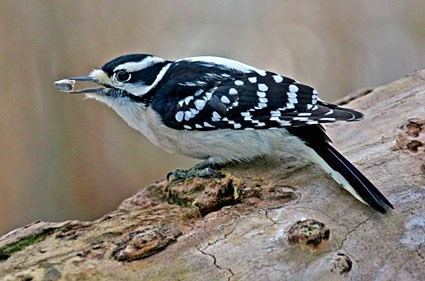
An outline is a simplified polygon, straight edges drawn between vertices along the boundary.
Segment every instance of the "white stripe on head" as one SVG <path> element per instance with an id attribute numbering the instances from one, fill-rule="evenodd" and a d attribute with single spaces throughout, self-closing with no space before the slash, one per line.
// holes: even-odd
<path id="1" fill-rule="evenodd" d="M 115 67 L 113 71 L 115 72 L 118 70 L 125 70 L 129 72 L 133 72 L 141 70 L 149 67 L 155 64 L 164 62 L 165 60 L 161 58 L 153 56 L 149 56 L 140 61 L 136 62 L 129 62 L 121 64 L 116 67 Z"/>
<path id="2" fill-rule="evenodd" d="M 151 85 L 147 85 L 145 86 L 140 84 L 134 85 L 127 85 L 127 86 L 126 90 L 130 92 L 132 94 L 137 96 L 141 96 L 145 94 L 155 87 L 162 79 L 171 65 L 171 63 L 168 63 L 162 68 L 155 79 Z"/>

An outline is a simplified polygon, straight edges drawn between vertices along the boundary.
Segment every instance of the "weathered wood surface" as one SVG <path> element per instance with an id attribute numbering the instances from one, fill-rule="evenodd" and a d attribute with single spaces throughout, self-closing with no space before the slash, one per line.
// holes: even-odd
<path id="1" fill-rule="evenodd" d="M 257 164 L 225 168 L 226 177 L 219 180 L 206 180 L 198 179 L 170 185 L 165 181 L 148 186 L 121 204 L 118 209 L 93 222 L 70 221 L 58 223 L 37 222 L 14 231 L 0 238 L 0 280 L 271 280 L 425 280 L 425 262 L 425 69 L 387 85 L 358 93 L 345 101 L 351 107 L 367 113 L 364 121 L 353 123 L 341 123 L 327 126 L 330 135 L 339 149 L 365 173 L 395 205 L 395 211 L 383 216 L 359 202 L 340 188 L 323 172 L 315 166 L 292 159 L 272 163 L 261 160 Z"/>

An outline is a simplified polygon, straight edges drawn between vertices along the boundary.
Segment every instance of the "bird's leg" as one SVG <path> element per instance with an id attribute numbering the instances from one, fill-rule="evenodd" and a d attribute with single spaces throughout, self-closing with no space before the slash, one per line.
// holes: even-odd
<path id="1" fill-rule="evenodd" d="M 224 176 L 218 171 L 224 165 L 220 164 L 216 164 L 212 163 L 206 160 L 197 164 L 191 168 L 186 170 L 182 169 L 177 169 L 168 173 L 167 176 L 167 180 L 175 181 L 198 177 L 203 178 L 220 178 Z"/>

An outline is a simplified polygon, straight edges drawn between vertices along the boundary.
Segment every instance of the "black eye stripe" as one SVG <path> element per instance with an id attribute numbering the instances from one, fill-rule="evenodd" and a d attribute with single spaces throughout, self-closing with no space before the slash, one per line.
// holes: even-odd
<path id="1" fill-rule="evenodd" d="M 154 82 L 162 68 L 167 64 L 165 63 L 158 63 L 143 69 L 131 73 L 131 79 L 128 81 L 131 83 L 143 82 L 146 85 L 150 85 Z"/>

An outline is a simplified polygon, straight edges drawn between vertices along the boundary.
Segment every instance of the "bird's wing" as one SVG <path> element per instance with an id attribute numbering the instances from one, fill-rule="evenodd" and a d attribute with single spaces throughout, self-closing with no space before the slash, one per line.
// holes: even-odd
<path id="1" fill-rule="evenodd" d="M 172 70 L 167 84 L 161 86 L 162 90 L 158 92 L 159 97 L 153 105 L 158 110 L 162 110 L 161 115 L 165 125 L 175 129 L 194 130 L 237 129 L 262 129 L 300 126 L 332 122 L 340 120 L 353 121 L 361 118 L 362 114 L 356 111 L 324 103 L 318 99 L 317 91 L 311 87 L 300 83 L 292 79 L 274 73 L 256 69 L 245 65 L 230 67 L 228 62 L 226 65 L 216 64 L 212 66 L 208 63 L 189 62 L 183 61 Z"/>

